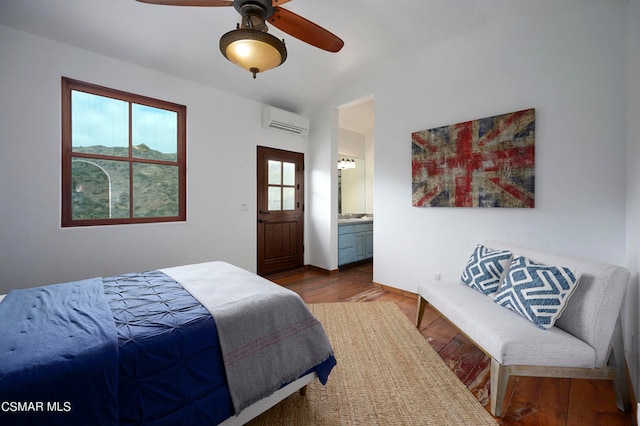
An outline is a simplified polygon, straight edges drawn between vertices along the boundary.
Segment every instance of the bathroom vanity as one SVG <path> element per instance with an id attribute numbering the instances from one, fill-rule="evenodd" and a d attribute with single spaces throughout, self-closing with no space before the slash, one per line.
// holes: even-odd
<path id="1" fill-rule="evenodd" d="M 365 217 L 361 218 L 338 219 L 338 267 L 343 266 L 348 264 L 373 258 L 373 219 Z"/>

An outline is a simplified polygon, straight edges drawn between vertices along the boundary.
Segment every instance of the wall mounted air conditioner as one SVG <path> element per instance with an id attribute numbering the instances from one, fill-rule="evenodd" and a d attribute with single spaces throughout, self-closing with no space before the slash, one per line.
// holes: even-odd
<path id="1" fill-rule="evenodd" d="M 293 134 L 304 135 L 308 134 L 310 122 L 309 123 L 309 118 L 270 106 L 263 106 L 262 117 L 262 127 L 281 131 Z"/>

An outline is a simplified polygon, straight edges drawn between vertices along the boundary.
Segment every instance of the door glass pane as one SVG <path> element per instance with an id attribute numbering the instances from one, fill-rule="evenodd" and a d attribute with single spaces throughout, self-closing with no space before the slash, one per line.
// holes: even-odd
<path id="1" fill-rule="evenodd" d="M 71 130 L 72 136 L 72 151 L 77 152 L 83 152 L 114 156 L 128 156 L 129 134 L 129 121 L 128 102 L 74 90 L 71 94 L 72 110 Z"/>
<path id="2" fill-rule="evenodd" d="M 283 165 L 283 185 L 291 185 L 291 186 L 295 185 L 295 164 L 293 163 L 284 162 Z"/>
<path id="3" fill-rule="evenodd" d="M 132 106 L 132 157 L 171 161 L 177 161 L 177 148 L 178 144 L 177 135 L 177 112 L 176 112 L 133 103 Z"/>
<path id="4" fill-rule="evenodd" d="M 268 187 L 268 209 L 271 211 L 277 210 L 281 210 L 281 187 Z"/>
<path id="5" fill-rule="evenodd" d="M 92 219 L 125 218 L 129 217 L 129 171 L 127 162 L 95 159 L 73 159 L 72 164 L 72 216 L 73 220 Z"/>
<path id="6" fill-rule="evenodd" d="M 282 174 L 281 169 L 282 169 L 280 161 L 268 160 L 268 185 L 282 185 Z"/>
<path id="7" fill-rule="evenodd" d="M 179 212 L 178 199 L 178 167 L 165 165 L 154 164 L 134 163 L 133 168 L 133 192 L 134 196 L 133 217 L 169 217 L 178 216 Z"/>
<path id="8" fill-rule="evenodd" d="M 295 189 L 291 187 L 284 187 L 283 190 L 283 210 L 295 210 Z"/>

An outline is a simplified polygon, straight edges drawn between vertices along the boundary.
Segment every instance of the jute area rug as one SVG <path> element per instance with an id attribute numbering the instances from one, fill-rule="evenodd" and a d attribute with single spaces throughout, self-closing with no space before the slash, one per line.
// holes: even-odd
<path id="1" fill-rule="evenodd" d="M 323 325 L 333 347 L 338 364 L 332 372 L 325 387 L 316 380 L 308 386 L 306 396 L 295 393 L 265 413 L 253 420 L 249 425 L 497 425 L 494 420 L 442 360 L 410 322 L 404 313 L 392 302 L 345 302 L 335 303 L 310 304 L 310 309 Z"/>

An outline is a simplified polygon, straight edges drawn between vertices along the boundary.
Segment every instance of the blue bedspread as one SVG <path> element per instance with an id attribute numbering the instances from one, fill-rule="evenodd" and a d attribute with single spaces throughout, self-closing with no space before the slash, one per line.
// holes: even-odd
<path id="1" fill-rule="evenodd" d="M 137 274 L 128 274 L 104 279 L 104 289 L 116 323 L 120 348 L 118 399 L 120 408 L 120 424 L 171 425 L 216 425 L 233 414 L 233 408 L 228 390 L 216 326 L 209 312 L 179 284 L 158 270 Z"/>
<path id="2" fill-rule="evenodd" d="M 10 292 L 0 306 L 0 405 L 0 424 L 61 425 L 118 425 L 117 387 L 118 351 L 116 332 L 112 315 L 103 293 L 102 281 L 98 279 L 88 280 Z"/>

